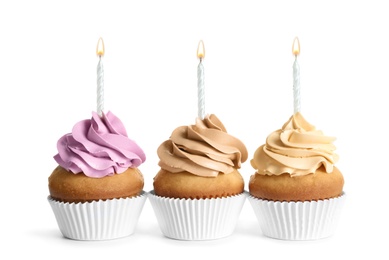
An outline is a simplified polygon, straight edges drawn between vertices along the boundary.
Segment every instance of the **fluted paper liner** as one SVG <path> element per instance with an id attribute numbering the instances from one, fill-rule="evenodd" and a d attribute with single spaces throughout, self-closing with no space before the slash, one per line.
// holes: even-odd
<path id="1" fill-rule="evenodd" d="M 142 194 L 136 197 L 121 199 L 102 200 L 83 203 L 67 203 L 56 201 L 49 196 L 48 200 L 51 206 L 61 232 L 65 237 L 76 240 L 106 240 L 124 237 L 133 234 L 145 202 L 147 198 L 147 194 L 143 191 Z"/>
<path id="2" fill-rule="evenodd" d="M 328 237 L 334 234 L 341 212 L 345 199 L 345 193 L 336 198 L 315 201 L 293 202 L 286 202 L 262 200 L 249 195 L 248 198 L 258 220 L 260 228 L 265 236 L 278 239 L 287 240 L 314 240 Z"/>
<path id="3" fill-rule="evenodd" d="M 157 219 L 161 232 L 167 237 L 179 240 L 209 240 L 222 238 L 232 234 L 235 228 L 241 211 L 247 196 L 246 192 L 233 196 L 223 198 L 201 199 L 178 199 L 156 196 L 152 190 L 148 195 Z"/>

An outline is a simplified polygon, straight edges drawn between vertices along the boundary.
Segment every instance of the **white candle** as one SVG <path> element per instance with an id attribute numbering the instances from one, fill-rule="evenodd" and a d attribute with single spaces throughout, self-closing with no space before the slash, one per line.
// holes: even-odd
<path id="1" fill-rule="evenodd" d="M 104 71 L 102 59 L 104 55 L 104 44 L 102 38 L 99 38 L 99 40 L 97 46 L 96 53 L 99 57 L 99 60 L 97 68 L 97 112 L 101 117 L 104 109 Z"/>
<path id="2" fill-rule="evenodd" d="M 201 120 L 204 119 L 205 115 L 205 100 L 204 79 L 204 68 L 202 62 L 202 61 L 205 56 L 205 50 L 203 41 L 200 41 L 198 47 L 197 52 L 197 56 L 200 60 L 197 71 L 198 81 L 198 116 Z"/>
<path id="3" fill-rule="evenodd" d="M 295 56 L 295 60 L 293 66 L 293 86 L 294 106 L 294 113 L 300 112 L 301 107 L 300 88 L 300 70 L 298 62 L 298 58 L 297 58 L 300 53 L 300 44 L 298 39 L 297 36 L 294 40 L 292 50 L 293 55 Z"/>

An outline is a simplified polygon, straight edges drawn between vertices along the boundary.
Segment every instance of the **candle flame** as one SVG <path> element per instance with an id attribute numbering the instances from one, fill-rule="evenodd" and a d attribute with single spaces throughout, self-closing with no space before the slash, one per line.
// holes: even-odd
<path id="1" fill-rule="evenodd" d="M 104 43 L 101 37 L 100 37 L 98 41 L 97 47 L 96 50 L 96 54 L 101 57 L 102 56 L 104 56 Z"/>
<path id="2" fill-rule="evenodd" d="M 201 60 L 205 57 L 205 51 L 204 44 L 202 40 L 201 39 L 198 45 L 197 53 L 197 57 Z"/>
<path id="3" fill-rule="evenodd" d="M 298 38 L 296 36 L 293 42 L 293 44 L 292 51 L 293 55 L 298 56 L 300 53 L 300 43 Z"/>

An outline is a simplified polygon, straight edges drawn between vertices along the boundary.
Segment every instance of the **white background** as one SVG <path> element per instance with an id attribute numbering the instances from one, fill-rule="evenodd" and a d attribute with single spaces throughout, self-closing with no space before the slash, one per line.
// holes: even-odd
<path id="1" fill-rule="evenodd" d="M 0 214 L 0 259 L 18 259 L 22 256 L 45 259 L 152 259 L 306 259 L 349 259 L 353 257 L 382 259 L 387 256 L 388 224 L 388 142 L 389 34 L 389 8 L 381 1 L 237 1 L 170 1 L 46 1 L 0 1 L 0 86 L 2 172 L 0 182 L 1 207 Z M 301 71 L 302 112 L 307 120 L 328 135 L 338 137 L 335 143 L 340 159 L 337 165 L 342 171 L 346 181 L 344 189 L 348 196 L 337 231 L 333 237 L 316 241 L 295 242 L 270 239 L 262 235 L 250 204 L 246 201 L 234 234 L 227 238 L 213 241 L 189 242 L 170 240 L 161 234 L 149 200 L 145 205 L 136 230 L 132 236 L 112 241 L 86 242 L 72 241 L 62 237 L 48 202 L 47 178 L 55 167 L 56 142 L 63 134 L 68 133 L 77 121 L 91 117 L 91 112 L 96 109 L 96 68 L 98 60 L 95 53 L 98 38 L 103 37 L 106 50 L 104 61 L 105 75 L 105 110 L 110 110 L 122 120 L 130 137 L 144 149 L 148 160 L 140 166 L 145 178 L 145 191 L 151 191 L 153 178 L 159 169 L 156 149 L 177 126 L 193 124 L 197 113 L 197 43 L 204 39 L 206 54 L 205 60 L 206 112 L 217 114 L 229 133 L 241 139 L 247 146 L 249 158 L 240 170 L 247 183 L 253 171 L 249 162 L 256 148 L 264 142 L 269 133 L 281 127 L 293 113 L 292 74 L 292 43 L 295 36 L 299 37 L 301 45 L 300 65 Z"/>

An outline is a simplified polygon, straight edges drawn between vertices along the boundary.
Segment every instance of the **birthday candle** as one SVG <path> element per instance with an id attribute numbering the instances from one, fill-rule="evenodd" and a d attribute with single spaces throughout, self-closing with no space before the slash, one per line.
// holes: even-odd
<path id="1" fill-rule="evenodd" d="M 200 60 L 197 71 L 198 81 L 198 116 L 200 119 L 204 119 L 205 115 L 205 100 L 204 79 L 204 68 L 202 62 L 205 56 L 205 51 L 203 41 L 200 41 L 198 47 L 197 52 L 197 56 Z"/>
<path id="2" fill-rule="evenodd" d="M 298 39 L 297 36 L 294 40 L 292 50 L 293 55 L 295 56 L 295 60 L 293 66 L 293 86 L 294 106 L 294 113 L 300 112 L 301 107 L 300 88 L 300 70 L 298 62 L 298 58 L 297 58 L 300 53 L 300 44 Z"/>
<path id="3" fill-rule="evenodd" d="M 96 53 L 99 57 L 99 60 L 97 68 L 97 112 L 101 117 L 104 109 L 104 71 L 102 59 L 104 55 L 104 44 L 102 38 L 99 38 L 99 40 L 97 46 Z"/>

